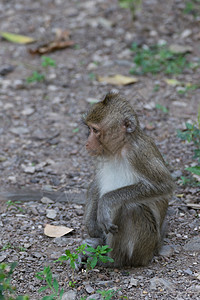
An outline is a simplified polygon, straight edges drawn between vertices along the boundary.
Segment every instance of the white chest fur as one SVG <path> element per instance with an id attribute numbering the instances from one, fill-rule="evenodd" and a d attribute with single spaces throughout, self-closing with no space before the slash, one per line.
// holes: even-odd
<path id="1" fill-rule="evenodd" d="M 130 166 L 127 159 L 122 157 L 119 161 L 119 159 L 115 159 L 103 161 L 99 162 L 99 164 L 97 174 L 97 181 L 99 184 L 100 192 L 100 196 L 102 196 L 107 193 L 114 190 L 121 188 L 125 186 L 131 185 L 137 182 L 139 178 L 137 174 Z"/>

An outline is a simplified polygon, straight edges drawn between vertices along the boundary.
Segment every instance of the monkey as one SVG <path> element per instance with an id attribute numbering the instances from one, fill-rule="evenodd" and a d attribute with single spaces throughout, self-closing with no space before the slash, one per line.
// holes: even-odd
<path id="1" fill-rule="evenodd" d="M 146 266 L 158 252 L 162 244 L 164 234 L 165 220 L 169 199 L 172 197 L 174 185 L 171 175 L 160 152 L 151 137 L 145 134 L 141 128 L 137 115 L 129 102 L 118 93 L 113 92 L 109 92 L 103 100 L 95 104 L 85 116 L 83 121 L 89 130 L 89 134 L 86 145 L 86 149 L 95 160 L 96 164 L 96 171 L 93 180 L 88 189 L 84 216 L 85 224 L 89 237 L 85 242 L 89 245 L 95 247 L 98 245 L 108 245 L 112 250 L 109 255 L 114 261 L 113 267 L 131 267 Z"/>

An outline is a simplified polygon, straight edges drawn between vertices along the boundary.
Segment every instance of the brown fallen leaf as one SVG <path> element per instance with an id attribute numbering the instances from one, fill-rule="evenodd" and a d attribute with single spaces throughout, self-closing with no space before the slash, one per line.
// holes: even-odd
<path id="1" fill-rule="evenodd" d="M 29 53 L 33 54 L 37 54 L 42 55 L 51 52 L 69 47 L 73 45 L 74 45 L 74 41 L 70 40 L 70 34 L 68 30 L 62 31 L 61 29 L 57 29 L 56 33 L 54 37 L 55 38 L 48 37 L 44 38 L 45 40 L 45 42 L 41 43 L 34 49 L 28 49 Z"/>
<path id="2" fill-rule="evenodd" d="M 44 229 L 44 233 L 46 236 L 53 237 L 60 237 L 65 235 L 69 233 L 75 229 L 73 229 L 63 226 L 56 226 L 48 224 L 46 224 Z"/>
<path id="3" fill-rule="evenodd" d="M 99 75 L 98 80 L 100 82 L 105 82 L 112 85 L 127 85 L 132 84 L 138 82 L 138 79 L 134 77 L 130 77 L 118 74 L 117 74 L 113 76 L 104 77 L 100 77 Z"/>

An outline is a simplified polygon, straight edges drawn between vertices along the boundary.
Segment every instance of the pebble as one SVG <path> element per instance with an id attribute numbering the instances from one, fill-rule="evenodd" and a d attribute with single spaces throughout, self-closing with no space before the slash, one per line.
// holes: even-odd
<path id="1" fill-rule="evenodd" d="M 7 258 L 8 254 L 1 254 L 0 257 L 0 262 L 2 262 Z"/>
<path id="2" fill-rule="evenodd" d="M 197 236 L 193 238 L 188 242 L 187 243 L 184 247 L 184 250 L 187 251 L 200 252 L 200 236 Z"/>
<path id="3" fill-rule="evenodd" d="M 161 286 L 160 285 L 165 287 L 167 289 L 171 291 L 172 291 L 176 288 L 175 287 L 172 283 L 167 280 L 162 278 L 155 277 L 151 279 L 150 282 L 150 289 L 153 290 L 157 288 L 157 286 Z"/>
<path id="4" fill-rule="evenodd" d="M 101 298 L 100 294 L 93 294 L 89 296 L 85 299 L 88 300 L 97 300 L 101 299 Z"/>
<path id="5" fill-rule="evenodd" d="M 72 290 L 69 291 L 63 294 L 62 299 L 60 300 L 75 300 L 76 298 L 76 296 L 77 292 Z"/>
<path id="6" fill-rule="evenodd" d="M 48 209 L 47 208 L 46 213 L 47 218 L 51 219 L 55 219 L 57 214 L 56 210 L 52 209 Z"/>
<path id="7" fill-rule="evenodd" d="M 86 285 L 85 288 L 85 289 L 88 294 L 92 294 L 94 292 L 94 288 L 90 285 Z"/>
<path id="8" fill-rule="evenodd" d="M 29 133 L 29 129 L 26 127 L 18 126 L 20 127 L 14 127 L 10 128 L 10 130 L 9 131 L 14 134 L 17 135 L 21 135 Z"/>
<path id="9" fill-rule="evenodd" d="M 54 201 L 47 197 L 43 197 L 39 200 L 44 204 L 50 204 L 54 203 Z"/>
<path id="10" fill-rule="evenodd" d="M 128 288 L 131 288 L 132 286 L 137 287 L 139 284 L 138 280 L 132 277 L 131 276 L 130 282 Z"/>
<path id="11" fill-rule="evenodd" d="M 159 256 L 160 255 L 164 257 L 170 257 L 174 252 L 174 250 L 172 246 L 168 245 L 164 245 L 164 247 L 163 245 L 159 252 Z"/>

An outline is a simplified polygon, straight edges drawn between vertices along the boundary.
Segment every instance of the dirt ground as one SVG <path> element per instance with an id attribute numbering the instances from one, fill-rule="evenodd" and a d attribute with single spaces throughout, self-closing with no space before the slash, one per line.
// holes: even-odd
<path id="1" fill-rule="evenodd" d="M 56 67 L 47 67 L 45 81 L 27 84 L 26 80 L 34 71 L 43 72 L 40 55 L 31 55 L 27 50 L 35 48 L 35 44 L 25 45 L 16 44 L 0 39 L 0 168 L 1 172 L 0 183 L 1 204 L 0 209 L 0 262 L 18 262 L 13 278 L 18 294 L 28 294 L 32 300 L 39 300 L 42 296 L 38 293 L 41 283 L 34 274 L 49 265 L 65 293 L 65 299 L 98 298 L 96 290 L 118 289 L 115 299 L 126 297 L 130 299 L 200 299 L 200 263 L 199 210 L 193 208 L 187 203 L 199 203 L 200 193 L 199 188 L 179 185 L 180 177 L 186 174 L 184 169 L 193 162 L 193 145 L 182 142 L 177 136 L 177 129 L 184 129 L 187 121 L 196 122 L 200 88 L 179 95 L 177 88 L 166 83 L 164 79 L 168 78 L 198 85 L 200 78 L 199 67 L 195 70 L 187 69 L 179 75 L 150 74 L 137 76 L 138 82 L 133 85 L 115 86 L 98 82 L 98 76 L 108 76 L 118 74 L 130 76 L 129 71 L 133 65 L 133 53 L 130 49 L 133 42 L 143 45 L 153 45 L 165 40 L 168 45 L 175 44 L 191 47 L 190 60 L 196 62 L 200 57 L 200 17 L 192 13 L 183 13 L 185 2 L 180 0 L 172 1 L 145 0 L 134 22 L 129 10 L 121 9 L 117 0 L 76 1 L 52 0 L 14 0 L 10 1 L 2 0 L 0 4 L 0 30 L 30 36 L 42 42 L 50 36 L 54 36 L 57 29 L 68 30 L 75 45 L 46 55 L 56 61 Z M 93 172 L 92 162 L 84 148 L 87 133 L 81 122 L 81 117 L 95 100 L 100 100 L 111 88 L 115 88 L 129 100 L 138 114 L 142 127 L 155 141 L 168 164 L 177 185 L 174 196 L 170 203 L 167 217 L 169 224 L 162 255 L 155 258 L 147 267 L 118 270 L 97 268 L 87 274 L 78 271 L 75 276 L 77 282 L 74 289 L 68 286 L 68 281 L 72 279 L 70 267 L 53 262 L 67 249 L 74 250 L 80 243 L 85 234 L 83 219 L 85 193 Z M 44 227 L 46 223 L 54 225 L 64 225 L 75 230 L 62 238 L 51 238 L 44 235 Z M 155 107 L 156 103 L 168 108 L 169 112 L 165 113 Z M 22 202 L 10 206 L 5 202 L 9 200 Z M 44 201 L 43 196 L 48 196 L 53 202 Z M 154 86 L 160 86 L 157 91 Z"/>

